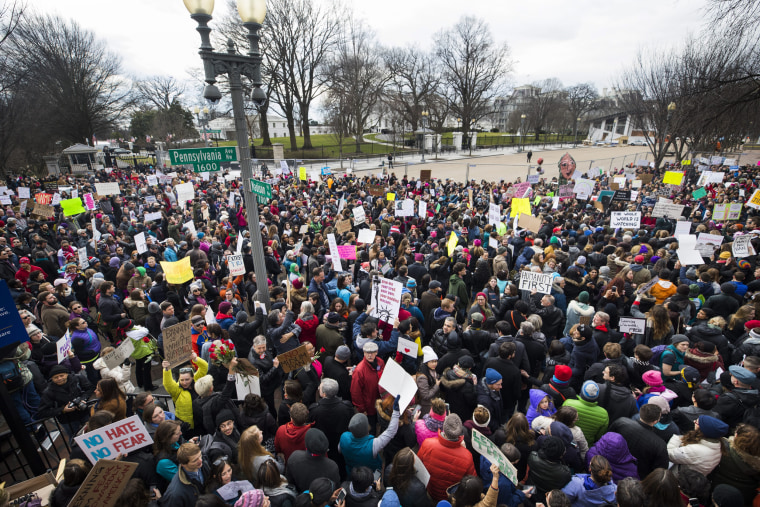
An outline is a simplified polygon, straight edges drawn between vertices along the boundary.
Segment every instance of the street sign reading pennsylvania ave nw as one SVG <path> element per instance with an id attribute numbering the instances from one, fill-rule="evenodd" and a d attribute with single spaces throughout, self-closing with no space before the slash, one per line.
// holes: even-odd
<path id="1" fill-rule="evenodd" d="M 175 149 L 169 150 L 169 154 L 171 165 L 192 165 L 195 173 L 219 171 L 222 169 L 221 163 L 237 161 L 236 147 L 228 147 L 195 148 L 189 149 Z"/>

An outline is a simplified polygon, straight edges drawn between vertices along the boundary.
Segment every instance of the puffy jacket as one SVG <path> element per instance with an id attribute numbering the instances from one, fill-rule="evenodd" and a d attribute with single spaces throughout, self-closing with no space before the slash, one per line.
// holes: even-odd
<path id="1" fill-rule="evenodd" d="M 295 323 L 302 329 L 299 338 L 302 344 L 307 341 L 316 347 L 317 343 L 316 336 L 317 329 L 320 324 L 319 319 L 314 315 L 306 316 L 306 320 L 298 318 Z"/>
<path id="2" fill-rule="evenodd" d="M 677 289 L 675 285 L 671 282 L 667 280 L 659 280 L 649 291 L 652 296 L 656 298 L 656 304 L 661 305 L 666 299 L 675 294 Z"/>
<path id="3" fill-rule="evenodd" d="M 734 388 L 733 390 L 720 395 L 713 410 L 719 414 L 720 418 L 732 428 L 734 428 L 741 422 L 745 412 L 751 408 L 757 407 L 760 403 L 760 396 L 757 389 L 744 389 Z"/>
<path id="4" fill-rule="evenodd" d="M 610 431 L 618 433 L 628 442 L 630 452 L 637 460 L 637 468 L 639 477 L 645 477 L 650 473 L 657 468 L 668 468 L 669 463 L 666 443 L 658 436 L 654 433 L 653 428 L 639 421 L 621 418 L 617 420 L 609 427 Z"/>
<path id="5" fill-rule="evenodd" d="M 466 475 L 476 475 L 471 453 L 462 445 L 464 436 L 460 436 L 456 441 L 445 440 L 439 432 L 436 438 L 427 439 L 423 442 L 418 452 L 418 456 L 430 474 L 430 480 L 427 486 L 427 490 L 433 500 L 437 502 L 446 499 L 446 490 L 452 485 L 457 483 Z"/>
<path id="6" fill-rule="evenodd" d="M 637 411 L 636 401 L 628 387 L 612 383 L 608 381 L 600 385 L 600 391 L 597 403 L 608 412 L 610 424 L 618 419 L 623 418 L 627 419 L 633 416 Z"/>
<path id="7" fill-rule="evenodd" d="M 191 390 L 181 388 L 173 378 L 171 370 L 163 370 L 163 384 L 168 394 L 171 395 L 176 409 L 175 414 L 179 419 L 188 423 L 194 429 L 193 412 L 193 398 L 197 397 L 191 384 Z M 197 358 L 195 362 L 197 369 L 192 380 L 196 381 L 207 374 L 208 370 L 208 363 L 201 358 Z"/>
<path id="8" fill-rule="evenodd" d="M 574 347 L 571 353 L 570 366 L 572 370 L 573 382 L 573 387 L 579 387 L 587 369 L 596 362 L 599 354 L 599 349 L 596 342 L 593 338 L 580 342 L 574 342 Z"/>
<path id="9" fill-rule="evenodd" d="M 445 419 L 445 415 L 441 415 L 435 414 L 431 409 L 430 413 L 424 415 L 423 418 L 419 419 L 415 422 L 415 431 L 418 444 L 421 445 L 427 438 L 435 438 L 440 430 L 443 428 L 443 423 Z"/>
<path id="10" fill-rule="evenodd" d="M 585 481 L 589 478 L 589 474 L 576 474 L 562 490 L 568 497 L 574 507 L 592 507 L 609 503 L 615 503 L 616 493 L 617 486 L 612 482 L 591 489 L 585 488 Z"/>
<path id="11" fill-rule="evenodd" d="M 728 321 L 730 315 L 738 311 L 740 305 L 736 298 L 731 295 L 721 293 L 709 297 L 705 303 L 704 307 L 709 308 L 714 310 L 718 316 L 721 316 Z"/>
<path id="12" fill-rule="evenodd" d="M 84 411 L 76 410 L 72 412 L 64 413 L 63 409 L 68 403 L 77 398 L 87 400 L 93 393 L 94 387 L 90 385 L 86 378 L 73 374 L 69 374 L 66 382 L 62 385 L 57 385 L 51 380 L 48 381 L 48 385 L 41 394 L 39 407 L 37 414 L 37 419 L 44 419 L 52 417 L 56 417 L 62 422 L 86 419 L 88 412 Z"/>
<path id="13" fill-rule="evenodd" d="M 137 326 L 126 332 L 127 337 L 131 339 L 134 347 L 134 350 L 130 357 L 137 359 L 141 359 L 148 356 L 156 351 L 157 347 L 154 342 L 155 341 L 150 340 L 146 343 L 144 339 L 149 333 L 146 328 Z"/>
<path id="14" fill-rule="evenodd" d="M 127 394 L 134 392 L 135 388 L 130 379 L 131 375 L 131 365 L 120 365 L 114 368 L 108 368 L 105 362 L 102 358 L 98 358 L 93 364 L 93 367 L 100 372 L 101 378 L 110 378 L 116 381 L 120 389 Z"/>
<path id="15" fill-rule="evenodd" d="M 561 489 L 570 482 L 572 475 L 569 467 L 561 462 L 555 462 L 544 458 L 540 453 L 533 451 L 528 458 L 529 473 L 527 483 L 536 486 L 536 491 L 531 499 L 538 502 L 544 502 L 546 493 L 554 489 Z"/>
<path id="16" fill-rule="evenodd" d="M 710 474 L 714 468 L 718 465 L 721 459 L 721 444 L 720 440 L 704 439 L 695 444 L 681 445 L 681 435 L 673 435 L 668 442 L 667 446 L 669 459 L 672 463 L 684 465 L 701 473 L 706 476 Z"/>
<path id="17" fill-rule="evenodd" d="M 619 433 L 611 432 L 607 432 L 589 449 L 586 455 L 586 465 L 589 466 L 592 458 L 597 455 L 605 457 L 610 463 L 613 480 L 618 481 L 628 477 L 639 478 L 636 460 L 630 452 L 627 444 L 625 440 Z"/>
<path id="18" fill-rule="evenodd" d="M 247 358 L 252 348 L 253 340 L 256 335 L 261 334 L 260 330 L 264 319 L 262 308 L 257 308 L 255 313 L 253 322 L 247 322 L 240 324 L 236 322 L 231 325 L 228 330 L 229 336 L 235 346 L 238 357 Z"/>
<path id="19" fill-rule="evenodd" d="M 441 377 L 440 390 L 449 406 L 450 412 L 459 415 L 462 420 L 468 420 L 477 404 L 476 395 L 476 388 L 471 374 L 465 377 L 459 377 L 454 369 L 450 368 L 444 371 Z"/>
<path id="20" fill-rule="evenodd" d="M 744 499 L 744 505 L 751 505 L 757 493 L 757 487 L 760 482 L 760 457 L 751 455 L 736 448 L 731 444 L 724 440 L 723 445 L 724 451 L 719 464 L 715 469 L 710 478 L 713 485 L 724 484 L 734 486 L 742 492 Z"/>
<path id="21" fill-rule="evenodd" d="M 260 386 L 262 396 L 272 394 L 281 384 L 281 379 L 283 371 L 281 367 L 274 367 L 272 358 L 270 352 L 266 351 L 260 356 L 256 354 L 252 348 L 247 356 L 249 361 L 258 370 Z"/>
<path id="22" fill-rule="evenodd" d="M 457 310 L 466 310 L 470 305 L 469 296 L 464 279 L 460 278 L 458 274 L 452 274 L 449 279 L 449 292 L 447 293 L 457 296 L 458 300 L 456 304 Z"/>
<path id="23" fill-rule="evenodd" d="M 99 357 L 99 353 L 101 349 L 101 344 L 95 332 L 88 328 L 84 330 L 76 330 L 71 333 L 71 337 L 72 349 L 83 365 L 94 361 Z"/>
<path id="24" fill-rule="evenodd" d="M 569 406 L 575 408 L 578 413 L 578 419 L 576 424 L 582 431 L 589 445 L 593 445 L 606 432 L 609 422 L 608 412 L 603 408 L 599 406 L 597 402 L 590 402 L 579 398 L 577 399 L 570 399 L 565 402 L 563 406 Z"/>
<path id="25" fill-rule="evenodd" d="M 384 369 L 385 364 L 383 360 L 376 356 L 376 367 L 373 367 L 366 359 L 361 361 L 355 368 L 352 375 L 351 388 L 351 399 L 358 412 L 362 412 L 368 415 L 376 415 L 375 401 L 379 396 L 379 392 L 378 383 Z"/>
<path id="26" fill-rule="evenodd" d="M 568 304 L 567 311 L 566 322 L 563 333 L 566 337 L 569 333 L 569 331 L 575 324 L 579 324 L 581 316 L 590 317 L 594 316 L 595 310 L 592 306 L 573 300 Z"/>

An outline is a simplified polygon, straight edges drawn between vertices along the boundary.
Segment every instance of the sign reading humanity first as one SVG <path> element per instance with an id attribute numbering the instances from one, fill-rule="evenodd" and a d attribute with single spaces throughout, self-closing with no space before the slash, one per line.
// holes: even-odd
<path id="1" fill-rule="evenodd" d="M 203 172 L 220 171 L 222 163 L 237 161 L 236 147 L 212 147 L 210 148 L 178 149 L 169 150 L 169 155 L 170 161 L 172 166 L 183 165 L 192 165 L 194 172 L 198 173 Z"/>

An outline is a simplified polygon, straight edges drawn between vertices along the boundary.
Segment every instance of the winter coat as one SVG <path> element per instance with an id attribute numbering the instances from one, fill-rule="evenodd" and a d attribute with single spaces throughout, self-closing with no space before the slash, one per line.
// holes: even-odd
<path id="1" fill-rule="evenodd" d="M 194 429 L 193 410 L 193 400 L 196 395 L 194 390 L 189 390 L 181 388 L 173 378 L 171 370 L 163 370 L 163 384 L 168 394 L 170 394 L 175 405 L 175 414 L 179 419 L 188 423 Z M 196 381 L 207 374 L 208 370 L 208 363 L 201 358 L 197 358 L 195 362 L 197 369 L 192 379 Z M 192 383 L 190 389 L 193 389 Z"/>
<path id="2" fill-rule="evenodd" d="M 527 480 L 528 484 L 536 486 L 536 490 L 530 499 L 537 502 L 544 502 L 546 493 L 554 489 L 561 489 L 570 482 L 572 475 L 569 467 L 561 462 L 557 462 L 551 461 L 543 457 L 541 453 L 535 451 L 530 454 L 528 459 L 529 473 Z"/>
<path id="3" fill-rule="evenodd" d="M 668 455 L 671 462 L 677 465 L 682 465 L 697 471 L 706 476 L 710 474 L 714 468 L 718 465 L 721 459 L 721 444 L 720 440 L 708 439 L 704 438 L 695 444 L 682 445 L 680 435 L 673 435 L 667 443 Z"/>
<path id="4" fill-rule="evenodd" d="M 589 474 L 577 474 L 572 477 L 570 481 L 562 490 L 568 497 L 574 507 L 591 507 L 604 505 L 608 502 L 615 503 L 615 494 L 617 487 L 614 482 L 610 482 L 601 486 L 597 485 L 594 489 L 587 489 L 585 485 L 586 480 L 589 478 Z"/>
<path id="5" fill-rule="evenodd" d="M 732 295 L 720 293 L 709 297 L 705 303 L 704 308 L 709 308 L 715 311 L 717 315 L 722 317 L 728 321 L 731 314 L 736 313 L 740 306 L 736 298 Z"/>
<path id="6" fill-rule="evenodd" d="M 421 407 L 421 414 L 427 414 L 431 408 L 431 402 L 433 398 L 437 397 L 440 389 L 440 383 L 436 383 L 438 376 L 435 371 L 431 371 L 432 379 L 430 381 L 425 374 L 421 373 L 416 376 L 416 383 L 418 387 L 418 392 L 416 398 Z"/>
<path id="7" fill-rule="evenodd" d="M 89 414 L 89 411 L 84 411 L 76 410 L 72 412 L 64 413 L 63 409 L 70 402 L 78 398 L 86 401 L 92 395 L 94 388 L 84 377 L 77 375 L 69 374 L 66 383 L 60 386 L 49 380 L 47 386 L 40 396 L 40 401 L 39 408 L 37 412 L 37 419 L 46 419 L 52 417 L 56 417 L 63 423 L 73 421 L 86 419 Z"/>
<path id="8" fill-rule="evenodd" d="M 709 324 L 703 321 L 693 326 L 685 333 L 692 343 L 696 343 L 702 341 L 713 343 L 716 347 L 721 356 L 725 359 L 731 359 L 729 340 L 724 335 L 720 327 Z"/>
<path id="9" fill-rule="evenodd" d="M 318 349 L 321 347 L 317 345 L 317 336 L 318 326 L 320 326 L 320 321 L 314 314 L 304 316 L 305 320 L 299 317 L 295 322 L 301 329 L 301 333 L 299 337 L 301 343 L 310 342 Z"/>
<path id="10" fill-rule="evenodd" d="M 311 483 L 314 479 L 325 477 L 331 480 L 336 486 L 340 481 L 340 475 L 338 466 L 333 460 L 326 456 L 322 455 L 313 455 L 305 450 L 296 450 L 290 456 L 288 460 L 285 474 L 289 484 L 293 485 L 299 493 L 308 490 Z"/>
<path id="11" fill-rule="evenodd" d="M 584 376 L 587 369 L 596 362 L 599 355 L 599 349 L 596 342 L 593 338 L 582 342 L 574 342 L 574 346 L 571 355 L 570 366 L 572 370 L 573 386 L 580 386 L 580 381 Z"/>
<path id="12" fill-rule="evenodd" d="M 626 441 L 629 445 L 629 449 L 631 453 L 637 460 L 637 468 L 639 477 L 645 477 L 656 468 L 668 468 L 669 463 L 666 443 L 658 436 L 654 432 L 653 428 L 639 421 L 621 418 L 610 425 L 609 430 L 620 434 Z"/>
<path id="13" fill-rule="evenodd" d="M 293 452 L 297 450 L 306 450 L 305 443 L 305 438 L 306 432 L 314 425 L 311 423 L 300 426 L 296 426 L 291 421 L 279 427 L 276 433 L 274 442 L 276 452 L 284 454 L 286 463 Z"/>
<path id="14" fill-rule="evenodd" d="M 498 479 L 498 493 L 496 505 L 505 505 L 509 507 L 516 507 L 526 501 L 525 494 L 520 490 L 501 472 Z M 491 463 L 485 456 L 479 456 L 479 470 L 484 486 L 484 490 L 492 489 L 490 487 L 492 479 L 492 474 L 490 470 Z"/>
<path id="15" fill-rule="evenodd" d="M 610 424 L 621 418 L 628 419 L 638 411 L 635 398 L 632 395 L 631 391 L 628 387 L 612 383 L 608 381 L 600 385 L 600 391 L 597 403 L 608 412 Z"/>
<path id="16" fill-rule="evenodd" d="M 529 395 L 530 405 L 526 414 L 529 426 L 536 417 L 541 416 L 549 417 L 557 412 L 554 406 L 552 396 L 539 389 L 531 389 Z M 548 409 L 542 411 L 539 407 L 540 402 L 547 397 L 550 399 Z"/>
<path id="17" fill-rule="evenodd" d="M 127 394 L 134 392 L 135 388 L 130 379 L 131 375 L 131 366 L 127 364 L 123 364 L 115 367 L 116 368 L 108 368 L 103 358 L 99 358 L 93 363 L 93 367 L 100 372 L 101 378 L 111 378 L 116 381 L 121 391 Z"/>
<path id="18" fill-rule="evenodd" d="M 723 454 L 719 463 L 709 478 L 714 487 L 719 484 L 726 484 L 737 488 L 742 492 L 744 499 L 744 505 L 751 505 L 757 493 L 757 488 L 760 483 L 760 457 L 751 455 L 734 447 L 733 442 L 722 440 Z"/>
<path id="19" fill-rule="evenodd" d="M 257 355 L 251 347 L 248 357 L 249 362 L 258 370 L 260 387 L 262 396 L 267 396 L 272 394 L 281 384 L 281 380 L 283 371 L 281 367 L 274 367 L 273 363 L 273 359 L 270 352 L 266 351 L 261 355 Z"/>
<path id="20" fill-rule="evenodd" d="M 454 367 L 444 370 L 441 376 L 440 391 L 448 404 L 449 404 L 450 412 L 459 415 L 461 420 L 466 420 L 471 416 L 473 411 L 477 404 L 476 395 L 476 387 L 472 380 L 473 378 L 472 374 L 462 377 L 458 376 Z"/>
<path id="21" fill-rule="evenodd" d="M 744 414 L 748 409 L 756 407 L 760 404 L 760 396 L 757 389 L 743 389 L 736 388 L 720 395 L 713 410 L 719 414 L 720 419 L 727 423 L 731 428 L 735 428 L 742 420 Z"/>
<path id="22" fill-rule="evenodd" d="M 323 354 L 329 356 L 333 356 L 339 347 L 344 344 L 344 338 L 339 328 L 331 324 L 320 324 L 316 329 L 316 346 L 317 350 L 325 349 Z M 312 321 L 318 321 L 317 317 L 313 317 Z M 302 342 L 304 341 L 303 334 L 302 332 L 301 337 Z"/>
<path id="23" fill-rule="evenodd" d="M 330 378 L 338 382 L 338 392 L 337 396 L 348 402 L 351 402 L 351 377 L 348 372 L 347 363 L 341 363 L 335 360 L 334 356 L 326 356 L 324 359 L 322 375 L 323 378 Z"/>
<path id="24" fill-rule="evenodd" d="M 334 460 L 338 461 L 339 457 L 338 445 L 343 432 L 347 431 L 350 420 L 354 413 L 353 407 L 349 401 L 342 400 L 338 397 L 320 399 L 309 407 L 310 417 L 314 424 L 314 427 L 323 431 L 328 440 L 329 444 L 328 457 Z"/>
<path id="25" fill-rule="evenodd" d="M 378 383 L 384 369 L 385 363 L 381 358 L 375 357 L 376 366 L 371 365 L 365 358 L 355 367 L 352 375 L 351 388 L 351 399 L 358 412 L 364 412 L 369 416 L 376 415 L 375 401 L 379 396 L 379 392 Z"/>
<path id="26" fill-rule="evenodd" d="M 415 422 L 415 431 L 418 444 L 421 445 L 427 438 L 435 438 L 440 430 L 443 428 L 443 423 L 445 419 L 445 415 L 438 415 L 431 411 L 427 414 L 426 414 Z"/>
<path id="27" fill-rule="evenodd" d="M 723 358 L 718 354 L 710 354 L 702 352 L 696 348 L 692 348 L 685 353 L 685 359 L 684 364 L 695 368 L 699 371 L 700 377 L 700 382 L 705 380 L 711 372 L 715 372 L 717 368 L 725 369 L 723 362 Z"/>
<path id="28" fill-rule="evenodd" d="M 571 399 L 566 401 L 563 406 L 569 406 L 575 408 L 578 413 L 578 419 L 576 424 L 582 431 L 589 445 L 593 445 L 606 432 L 609 422 L 608 412 L 603 408 L 599 406 L 597 402 L 590 402 L 579 398 L 577 399 Z"/>
<path id="29" fill-rule="evenodd" d="M 639 478 L 636 460 L 630 452 L 627 444 L 625 440 L 620 434 L 608 431 L 590 448 L 586 454 L 586 466 L 590 466 L 591 459 L 596 455 L 600 455 L 604 457 L 609 461 L 612 471 L 613 480 L 618 481 L 628 477 Z"/>
<path id="30" fill-rule="evenodd" d="M 660 280 L 648 291 L 652 296 L 656 298 L 656 304 L 661 305 L 668 298 L 676 294 L 677 286 L 671 282 L 667 280 Z"/>
<path id="31" fill-rule="evenodd" d="M 73 351 L 82 364 L 87 364 L 96 360 L 99 356 L 101 348 L 101 344 L 99 339 L 95 332 L 88 328 L 82 331 L 76 330 L 71 333 L 71 342 Z"/>
<path id="32" fill-rule="evenodd" d="M 150 340 L 146 343 L 143 339 L 149 334 L 146 328 L 137 326 L 126 332 L 127 337 L 133 342 L 134 350 L 130 357 L 137 359 L 141 359 L 150 355 L 157 351 L 157 347 L 154 342 Z"/>
<path id="33" fill-rule="evenodd" d="M 184 469 L 180 466 L 177 473 L 171 481 L 165 492 L 159 501 L 159 505 L 170 507 L 193 507 L 205 490 L 204 485 L 187 476 Z M 208 465 L 204 462 L 202 470 L 204 478 L 210 477 L 210 470 Z"/>
<path id="34" fill-rule="evenodd" d="M 264 319 L 263 311 L 259 308 L 257 308 L 252 322 L 247 322 L 240 324 L 236 322 L 229 327 L 228 332 L 230 338 L 235 346 L 238 357 L 247 358 L 252 348 L 253 340 L 260 332 Z"/>
<path id="35" fill-rule="evenodd" d="M 477 388 L 477 404 L 483 406 L 489 410 L 490 415 L 489 430 L 494 431 L 500 426 L 502 417 L 503 409 L 502 398 L 500 392 L 490 389 L 485 382 L 485 377 L 479 381 Z"/>
<path id="36" fill-rule="evenodd" d="M 430 480 L 427 486 L 427 490 L 433 500 L 437 502 L 446 499 L 446 491 L 448 487 L 459 482 L 465 475 L 476 475 L 471 453 L 462 445 L 463 437 L 459 437 L 456 441 L 448 441 L 439 433 L 436 438 L 427 439 L 422 444 L 418 452 L 418 456 L 430 474 Z"/>
<path id="37" fill-rule="evenodd" d="M 124 305 L 126 312 L 131 320 L 132 320 L 138 325 L 145 326 L 149 314 L 147 306 L 144 301 L 134 301 L 130 298 L 124 299 Z"/>
<path id="38" fill-rule="evenodd" d="M 587 304 L 573 300 L 568 303 L 566 319 L 566 323 L 564 327 L 563 333 L 565 336 L 569 335 L 569 331 L 575 324 L 579 324 L 581 315 L 582 316 L 591 318 L 595 314 L 595 309 Z"/>
<path id="39" fill-rule="evenodd" d="M 457 296 L 458 300 L 456 304 L 457 310 L 466 310 L 470 305 L 469 294 L 464 279 L 460 278 L 458 274 L 455 273 L 450 276 L 448 293 Z"/>

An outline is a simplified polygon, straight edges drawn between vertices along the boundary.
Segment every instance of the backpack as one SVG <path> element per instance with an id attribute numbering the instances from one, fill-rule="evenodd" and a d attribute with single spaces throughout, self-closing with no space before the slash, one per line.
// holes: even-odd
<path id="1" fill-rule="evenodd" d="M 23 388 L 24 384 L 20 369 L 16 360 L 8 360 L 0 361 L 0 377 L 8 392 L 13 392 Z"/>
<path id="2" fill-rule="evenodd" d="M 650 359 L 649 363 L 654 366 L 661 367 L 661 362 L 663 353 L 667 347 L 667 345 L 657 345 L 651 349 L 653 353 L 652 357 Z"/>

